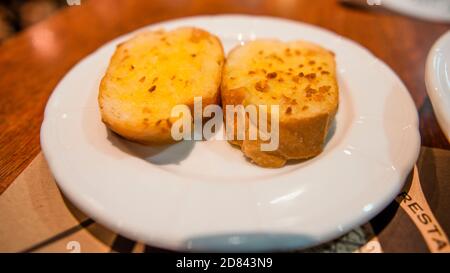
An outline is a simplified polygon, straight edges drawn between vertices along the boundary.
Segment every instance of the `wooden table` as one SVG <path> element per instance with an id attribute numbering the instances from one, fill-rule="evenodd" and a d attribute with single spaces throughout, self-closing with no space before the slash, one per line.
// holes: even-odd
<path id="1" fill-rule="evenodd" d="M 49 96 L 56 85 L 69 69 L 84 57 L 106 42 L 115 37 L 151 23 L 174 18 L 203 14 L 240 13 L 267 15 L 282 17 L 317 25 L 359 42 L 392 67 L 405 83 L 411 93 L 420 115 L 420 128 L 422 139 L 422 145 L 437 148 L 450 149 L 449 145 L 436 121 L 424 84 L 424 67 L 428 51 L 436 39 L 448 29 L 449 25 L 426 22 L 379 10 L 371 12 L 342 6 L 335 0 L 267 0 L 210 0 L 202 1 L 180 0 L 154 0 L 150 1 L 134 0 L 102 0 L 88 1 L 82 0 L 81 6 L 69 6 L 46 20 L 30 28 L 0 45 L 0 194 L 4 191 L 40 151 L 39 134 L 45 106 Z"/>

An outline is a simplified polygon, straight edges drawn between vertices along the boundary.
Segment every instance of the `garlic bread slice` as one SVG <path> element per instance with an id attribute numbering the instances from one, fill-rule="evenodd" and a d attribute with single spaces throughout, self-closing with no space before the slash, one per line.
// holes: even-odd
<path id="1" fill-rule="evenodd" d="M 265 167 L 282 167 L 289 159 L 304 159 L 316 156 L 322 151 L 328 131 L 338 108 L 338 86 L 336 78 L 336 67 L 333 53 L 315 44 L 303 41 L 283 42 L 276 40 L 255 40 L 233 49 L 229 54 L 223 71 L 221 89 L 222 103 L 224 110 L 229 105 L 265 105 L 269 108 L 273 105 L 279 105 L 279 142 L 278 149 L 266 152 L 261 150 L 262 139 L 252 140 L 232 140 L 231 143 L 240 146 L 245 156 L 255 163 Z"/>
<path id="2" fill-rule="evenodd" d="M 171 125 L 177 119 L 171 118 L 171 110 L 176 105 L 186 105 L 192 108 L 194 101 L 194 97 L 202 97 L 204 106 L 218 103 L 222 68 L 224 61 L 224 54 L 220 40 L 215 36 L 201 29 L 190 27 L 184 27 L 167 32 L 162 30 L 142 33 L 119 45 L 111 59 L 109 66 L 100 84 L 98 100 L 101 112 L 102 120 L 111 130 L 127 139 L 145 144 L 161 144 L 174 142 L 171 133 Z"/>

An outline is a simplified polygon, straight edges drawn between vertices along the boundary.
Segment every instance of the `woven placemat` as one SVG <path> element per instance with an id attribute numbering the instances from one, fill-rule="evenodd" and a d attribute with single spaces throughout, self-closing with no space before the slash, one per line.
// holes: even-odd
<path id="1" fill-rule="evenodd" d="M 169 252 L 166 250 L 157 248 L 128 239 L 95 222 L 71 204 L 60 192 L 42 154 L 39 154 L 25 170 L 0 197 L 0 252 Z M 450 151 L 423 147 L 418 162 L 408 178 L 404 190 L 386 209 L 368 223 L 331 242 L 301 252 L 370 252 L 374 253 L 387 252 L 450 252 L 450 245 L 446 235 L 450 230 Z"/>

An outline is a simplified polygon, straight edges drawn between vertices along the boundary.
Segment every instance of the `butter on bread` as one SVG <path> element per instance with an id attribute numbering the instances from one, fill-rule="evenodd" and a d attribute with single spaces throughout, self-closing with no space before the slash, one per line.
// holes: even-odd
<path id="1" fill-rule="evenodd" d="M 171 110 L 176 105 L 186 105 L 192 108 L 194 103 L 194 97 L 202 96 L 204 108 L 210 104 L 217 104 L 219 100 L 219 89 L 224 56 L 222 44 L 217 37 L 203 30 L 191 27 L 184 27 L 167 32 L 162 30 L 142 33 L 119 45 L 111 59 L 109 66 L 100 84 L 98 100 L 103 122 L 113 131 L 127 139 L 145 144 L 161 144 L 174 142 L 171 133 L 171 124 L 177 120 L 171 117 Z"/>
<path id="2" fill-rule="evenodd" d="M 227 105 L 267 105 L 270 109 L 270 105 L 279 105 L 279 145 L 277 150 L 268 152 L 261 150 L 261 140 L 234 140 L 230 142 L 241 147 L 242 152 L 253 162 L 264 167 L 280 167 L 286 164 L 287 160 L 311 158 L 319 154 L 323 149 L 327 134 L 338 108 L 338 87 L 336 77 L 336 67 L 333 53 L 315 44 L 303 41 L 283 42 L 276 40 L 256 40 L 237 47 L 230 52 L 223 70 L 221 92 L 223 108 Z"/>

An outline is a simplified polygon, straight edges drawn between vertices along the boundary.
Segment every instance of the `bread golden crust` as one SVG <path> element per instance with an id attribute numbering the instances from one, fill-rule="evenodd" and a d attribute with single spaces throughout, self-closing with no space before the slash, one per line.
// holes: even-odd
<path id="1" fill-rule="evenodd" d="M 318 45 L 302 41 L 298 41 L 286 43 L 275 40 L 257 40 L 235 48 L 230 52 L 223 70 L 221 92 L 223 108 L 227 105 L 268 105 L 279 105 L 279 145 L 277 150 L 268 152 L 261 150 L 261 139 L 254 140 L 230 141 L 233 145 L 239 145 L 245 156 L 258 165 L 265 167 L 282 167 L 289 159 L 304 159 L 316 156 L 322 151 L 329 128 L 338 108 L 338 90 L 334 54 Z"/>
<path id="2" fill-rule="evenodd" d="M 144 144 L 162 144 L 174 142 L 171 133 L 171 125 L 178 119 L 171 117 L 171 110 L 176 105 L 186 105 L 193 109 L 194 97 L 202 97 L 203 108 L 210 104 L 217 104 L 220 98 L 219 91 L 224 55 L 220 40 L 215 36 L 201 29 L 189 27 L 183 27 L 168 32 L 161 30 L 139 34 L 131 39 L 119 45 L 111 59 L 109 66 L 100 84 L 98 100 L 101 112 L 102 120 L 110 129 L 127 139 Z"/>

